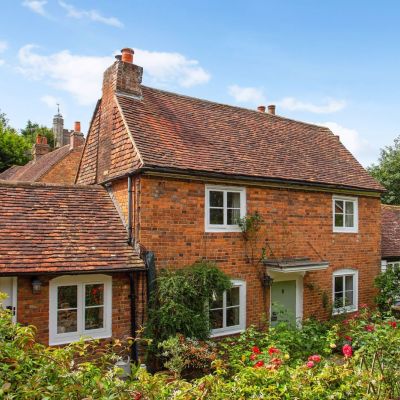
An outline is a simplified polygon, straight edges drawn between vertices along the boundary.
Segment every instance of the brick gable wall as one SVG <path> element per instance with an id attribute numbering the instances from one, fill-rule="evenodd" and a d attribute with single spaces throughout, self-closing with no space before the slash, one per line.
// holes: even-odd
<path id="1" fill-rule="evenodd" d="M 327 312 L 323 307 L 322 295 L 325 291 L 330 301 L 332 294 L 332 271 L 344 268 L 354 268 L 359 270 L 359 304 L 365 303 L 372 304 L 374 295 L 373 280 L 379 272 L 380 258 L 380 198 L 359 196 L 359 234 L 332 233 L 332 193 L 249 186 L 247 186 L 247 213 L 259 211 L 265 221 L 265 234 L 276 257 L 309 257 L 314 260 L 323 259 L 329 261 L 329 269 L 324 271 L 308 272 L 304 278 L 304 317 L 327 318 Z M 175 268 L 190 264 L 201 258 L 216 261 L 221 268 L 233 278 L 247 280 L 247 324 L 260 324 L 269 306 L 269 292 L 264 293 L 253 266 L 247 263 L 243 240 L 240 233 L 205 233 L 204 224 L 205 182 L 176 180 L 142 176 L 136 180 L 133 206 L 136 224 L 136 236 L 141 245 L 156 253 L 156 268 Z M 120 180 L 113 183 L 113 189 L 126 215 L 126 180 Z"/>

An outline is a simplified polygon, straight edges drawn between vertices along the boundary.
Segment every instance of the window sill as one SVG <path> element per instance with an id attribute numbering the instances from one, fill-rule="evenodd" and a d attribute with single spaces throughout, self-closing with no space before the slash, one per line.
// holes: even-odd
<path id="1" fill-rule="evenodd" d="M 356 312 L 358 311 L 358 307 L 344 308 L 346 307 L 334 310 L 333 309 L 332 315 L 334 316 L 343 314 L 347 314 L 351 313 Z"/>
<path id="2" fill-rule="evenodd" d="M 88 335 L 70 336 L 69 338 L 65 337 L 61 338 L 55 338 L 51 340 L 49 338 L 49 346 L 53 346 L 62 345 L 68 344 L 80 341 L 81 340 L 87 341 L 99 339 L 107 339 L 112 337 L 111 333 L 107 332 L 103 332 L 105 333 L 100 333 L 94 334 L 90 336 Z"/>
<path id="3" fill-rule="evenodd" d="M 245 330 L 245 328 L 236 328 L 238 329 L 226 330 L 214 333 L 211 333 L 210 338 L 216 338 L 220 337 L 233 335 L 243 333 Z"/>
<path id="4" fill-rule="evenodd" d="M 241 231 L 240 227 L 239 226 L 225 227 L 216 227 L 208 226 L 205 228 L 205 232 L 208 233 L 240 233 Z"/>
<path id="5" fill-rule="evenodd" d="M 340 228 L 334 227 L 333 229 L 333 233 L 358 233 L 358 229 L 356 228 Z"/>

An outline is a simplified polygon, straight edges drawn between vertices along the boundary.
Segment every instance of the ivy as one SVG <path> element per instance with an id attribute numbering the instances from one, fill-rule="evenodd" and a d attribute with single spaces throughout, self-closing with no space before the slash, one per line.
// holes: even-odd
<path id="1" fill-rule="evenodd" d="M 163 270 L 157 279 L 155 291 L 152 295 L 148 314 L 149 318 L 146 329 L 146 336 L 157 343 L 161 342 L 178 333 L 190 338 L 205 339 L 210 335 L 208 305 L 215 294 L 219 295 L 232 286 L 229 277 L 220 270 L 214 263 L 201 261 L 179 270 Z"/>
<path id="2" fill-rule="evenodd" d="M 391 307 L 396 300 L 400 299 L 400 266 L 393 266 L 389 265 L 386 271 L 377 276 L 375 282 L 375 286 L 379 289 L 379 293 L 376 298 L 376 303 L 381 311 L 390 311 Z"/>

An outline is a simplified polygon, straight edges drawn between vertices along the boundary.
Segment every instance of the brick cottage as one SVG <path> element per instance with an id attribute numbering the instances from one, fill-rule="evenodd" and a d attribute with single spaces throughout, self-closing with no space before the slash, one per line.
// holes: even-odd
<path id="1" fill-rule="evenodd" d="M 96 222 L 107 226 L 111 214 L 114 222 L 118 212 L 126 229 L 125 246 L 144 257 L 147 271 L 182 267 L 200 259 L 214 262 L 232 278 L 233 288 L 210 306 L 211 334 L 215 336 L 237 333 L 252 324 L 260 326 L 266 321 L 298 320 L 309 317 L 326 318 L 333 313 L 356 311 L 361 303 L 371 304 L 374 296 L 373 281 L 380 270 L 381 250 L 381 215 L 380 196 L 383 189 L 362 167 L 329 129 L 277 116 L 273 105 L 252 110 L 215 103 L 147 87 L 141 84 L 143 69 L 133 63 L 133 50 L 123 48 L 122 55 L 105 71 L 102 97 L 96 105 L 76 177 L 76 191 L 89 191 L 92 185 L 108 205 L 113 204 L 115 213 L 101 215 L 100 210 L 96 212 Z M 83 292 L 87 286 L 98 282 L 85 275 L 84 265 L 90 265 L 92 273 L 101 273 L 100 265 L 91 260 L 85 249 L 80 255 L 82 272 L 75 271 L 72 284 L 63 266 L 57 266 L 57 257 L 52 258 L 52 275 L 42 279 L 43 306 L 39 318 L 30 309 L 32 279 L 38 273 L 26 271 L 23 278 L 14 278 L 18 300 L 18 320 L 35 323 L 42 327 L 43 338 L 50 332 L 64 330 L 63 303 L 57 302 L 57 297 L 68 285 L 76 287 L 64 303 L 80 316 L 80 322 L 71 335 L 71 340 L 86 332 L 81 331 L 87 312 Z M 258 238 L 251 243 L 245 240 L 238 224 L 240 218 L 257 213 L 263 220 Z M 133 325 L 144 320 L 137 309 L 143 310 L 146 285 L 142 278 L 138 277 L 136 291 L 130 303 Z M 112 329 L 101 335 L 123 336 L 127 331 L 118 330 L 120 310 L 108 314 Z M 117 231 L 122 244 L 122 231 L 116 228 L 107 230 L 100 242 L 106 245 L 115 242 Z M 129 291 L 113 289 L 108 297 L 119 295 L 120 299 L 112 302 L 112 307 L 128 303 Z M 47 259 L 47 252 L 41 253 L 34 246 L 30 249 L 33 269 L 35 260 Z M 19 269 L 10 268 L 7 274 L 17 277 Z M 88 209 L 80 211 L 90 216 L 95 210 L 87 204 Z M 68 244 L 69 234 L 65 231 L 63 240 Z M 258 264 L 263 248 L 266 257 Z M 57 207 L 53 211 L 56 215 L 63 208 Z M 0 272 L 5 267 L 0 260 Z M 105 298 L 101 306 L 108 307 Z M 130 264 L 128 270 L 138 267 Z"/>

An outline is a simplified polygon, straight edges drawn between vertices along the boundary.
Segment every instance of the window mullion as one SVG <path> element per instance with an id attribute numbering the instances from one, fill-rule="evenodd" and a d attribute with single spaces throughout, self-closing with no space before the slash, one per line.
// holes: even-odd
<path id="1" fill-rule="evenodd" d="M 227 313 L 226 302 L 226 296 L 227 292 L 225 290 L 223 293 L 223 328 L 226 328 L 227 324 L 226 322 L 227 318 L 226 313 Z"/>
<path id="2" fill-rule="evenodd" d="M 223 200 L 223 210 L 224 226 L 227 226 L 227 191 L 225 190 L 222 192 L 224 193 Z"/>
<path id="3" fill-rule="evenodd" d="M 84 299 L 84 284 L 78 284 L 78 292 L 77 290 L 78 295 L 78 299 L 77 303 L 78 307 L 77 313 L 78 325 L 78 334 L 82 336 L 84 329 L 84 308 L 85 304 Z"/>

